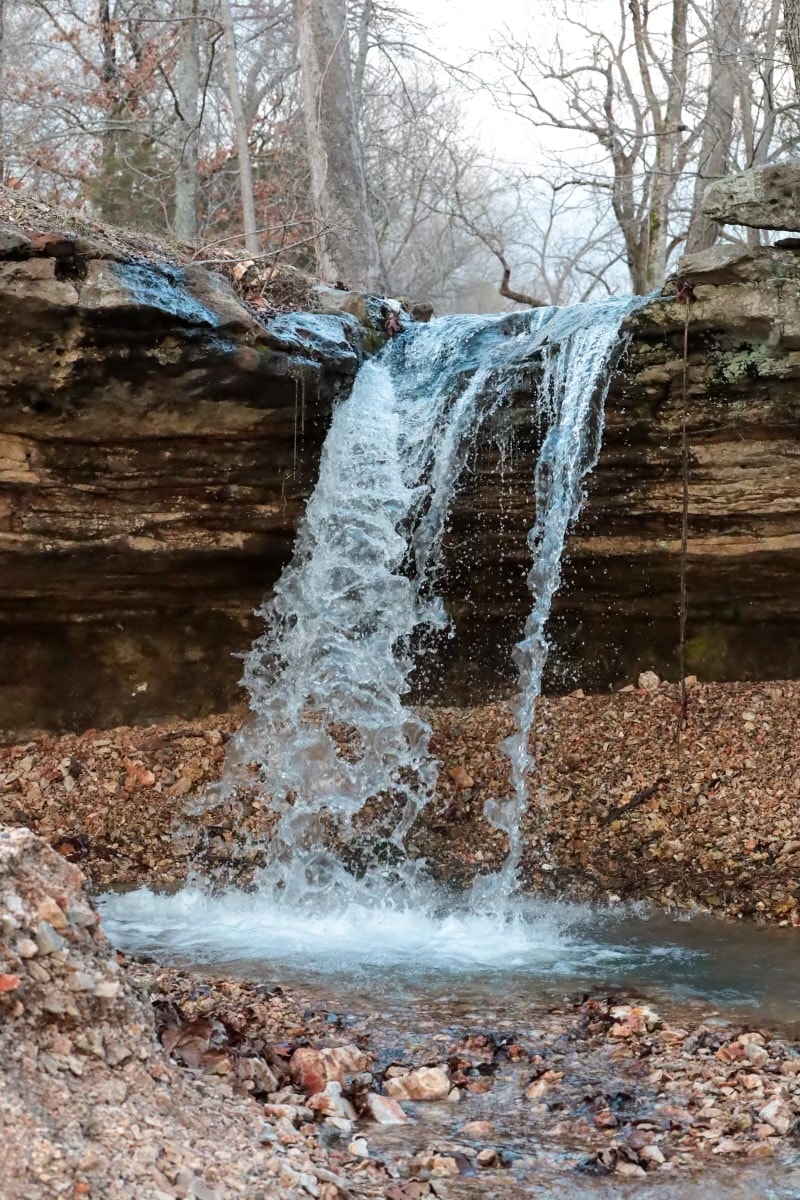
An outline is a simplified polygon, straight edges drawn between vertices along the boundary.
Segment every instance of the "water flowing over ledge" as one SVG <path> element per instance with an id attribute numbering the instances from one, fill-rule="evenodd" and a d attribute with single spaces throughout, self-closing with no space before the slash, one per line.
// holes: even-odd
<path id="1" fill-rule="evenodd" d="M 510 396 L 522 370 L 537 370 L 536 402 L 542 442 L 535 478 L 536 520 L 530 534 L 532 611 L 516 655 L 520 680 L 516 731 L 506 746 L 512 765 L 512 799 L 487 803 L 487 818 L 509 835 L 509 855 L 499 879 L 484 880 L 474 899 L 484 912 L 489 901 L 500 911 L 513 892 L 521 845 L 519 827 L 527 802 L 528 742 L 547 652 L 546 623 L 559 581 L 566 531 L 581 509 L 585 478 L 599 454 L 610 358 L 619 346 L 619 326 L 626 315 L 645 301 L 628 297 L 595 304 L 486 317 L 454 316 L 408 330 L 359 371 L 351 395 L 336 409 L 323 452 L 318 482 L 299 532 L 293 559 L 261 613 L 267 626 L 247 657 L 244 677 L 254 715 L 233 741 L 223 779 L 210 802 L 244 782 L 249 764 L 258 763 L 260 788 L 280 817 L 259 888 L 288 905 L 348 904 L 354 900 L 428 907 L 432 899 L 421 862 L 408 859 L 404 838 L 435 784 L 436 765 L 429 752 L 430 727 L 405 701 L 412 669 L 429 648 L 430 635 L 447 630 L 449 621 L 436 587 L 442 539 L 455 488 L 484 419 Z M 392 809 L 386 837 L 353 871 L 346 860 L 354 816 L 375 797 Z"/>

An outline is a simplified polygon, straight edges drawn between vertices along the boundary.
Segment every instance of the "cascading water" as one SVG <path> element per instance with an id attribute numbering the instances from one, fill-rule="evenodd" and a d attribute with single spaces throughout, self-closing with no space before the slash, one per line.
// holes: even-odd
<path id="1" fill-rule="evenodd" d="M 487 414 L 504 401 L 522 364 L 542 360 L 537 399 L 543 441 L 536 473 L 536 521 L 530 534 L 532 611 L 516 655 L 520 679 L 515 732 L 505 745 L 512 765 L 513 796 L 487 802 L 486 817 L 509 835 L 510 851 L 499 879 L 481 882 L 481 899 L 505 900 L 513 891 L 521 850 L 521 820 L 525 809 L 528 744 L 547 651 L 545 628 L 559 576 L 566 532 L 582 506 L 583 481 L 599 454 L 608 361 L 617 344 L 621 321 L 640 301 L 628 299 L 506 316 L 445 318 L 410 329 L 360 370 L 350 397 L 337 407 L 324 448 L 318 482 L 299 532 L 294 557 L 262 612 L 267 627 L 248 655 L 245 676 L 255 717 L 235 737 L 221 791 L 235 786 L 243 763 L 259 762 L 261 785 L 280 817 L 259 885 L 293 905 L 358 897 L 388 903 L 420 902 L 420 864 L 407 858 L 404 838 L 435 784 L 436 765 L 428 753 L 429 725 L 404 702 L 415 661 L 414 644 L 426 630 L 447 628 L 447 618 L 435 587 L 441 542 L 451 501 L 467 455 Z M 335 848 L 352 839 L 352 817 L 376 796 L 392 802 L 396 816 L 383 851 L 390 865 L 373 867 L 357 882 Z"/>
<path id="2" fill-rule="evenodd" d="M 263 797 L 278 817 L 254 893 L 208 896 L 201 882 L 170 898 L 143 892 L 103 903 L 109 924 L 129 946 L 167 945 L 193 953 L 247 957 L 259 946 L 289 960 L 404 962 L 546 964 L 549 971 L 584 949 L 572 936 L 585 919 L 578 912 L 513 896 L 521 853 L 531 730 L 547 652 L 546 622 L 559 584 L 564 538 L 583 501 L 584 481 L 599 452 L 609 365 L 624 317 L 644 301 L 638 298 L 496 316 L 452 316 L 406 330 L 360 370 L 350 396 L 336 407 L 321 459 L 319 479 L 299 531 L 294 556 L 261 612 L 267 625 L 245 662 L 253 717 L 232 740 L 222 781 L 202 802 L 210 807 L 242 786 L 252 791 L 254 760 Z M 441 544 L 456 485 L 485 418 L 523 387 L 534 394 L 542 441 L 535 477 L 536 519 L 530 533 L 532 610 L 516 653 L 519 675 L 515 733 L 504 744 L 511 763 L 512 795 L 487 801 L 486 818 L 509 835 L 509 854 L 499 875 L 478 877 L 469 897 L 445 897 L 405 848 L 406 835 L 437 781 L 427 722 L 407 702 L 411 675 L 431 631 L 446 631 L 449 623 L 436 587 Z M 369 800 L 381 805 L 386 831 L 369 851 L 353 820 Z"/>

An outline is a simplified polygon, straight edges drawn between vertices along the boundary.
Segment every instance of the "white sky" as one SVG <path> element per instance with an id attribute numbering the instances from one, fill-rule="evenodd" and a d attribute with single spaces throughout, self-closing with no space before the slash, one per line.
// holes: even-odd
<path id="1" fill-rule="evenodd" d="M 548 6 L 535 0 L 407 0 L 407 9 L 430 30 L 432 48 L 454 63 L 463 62 L 477 53 L 490 50 L 493 42 L 499 39 L 504 28 L 530 28 L 537 18 L 546 20 Z M 535 164 L 536 154 L 527 122 L 495 108 L 487 94 L 476 95 L 468 108 L 482 141 L 497 159 L 527 165 Z"/>

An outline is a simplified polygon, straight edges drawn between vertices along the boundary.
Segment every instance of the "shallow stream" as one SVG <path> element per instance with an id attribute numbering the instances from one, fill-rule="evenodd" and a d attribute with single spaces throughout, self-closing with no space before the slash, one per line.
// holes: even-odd
<path id="1" fill-rule="evenodd" d="M 796 1039 L 800 1031 L 800 930 L 727 924 L 709 918 L 676 919 L 623 905 L 607 909 L 529 901 L 504 921 L 467 912 L 433 916 L 427 913 L 359 908 L 328 914 L 283 909 L 255 895 L 230 894 L 215 898 L 191 890 L 167 898 L 143 890 L 102 900 L 104 923 L 113 941 L 129 952 L 148 954 L 165 963 L 201 967 L 216 975 L 246 977 L 302 995 L 312 1010 L 325 1012 L 333 1028 L 367 1036 L 380 1065 L 395 1061 L 435 1061 L 450 1046 L 480 1030 L 499 1040 L 510 1034 L 529 1045 L 556 1043 L 566 1001 L 580 992 L 646 1000 L 674 1025 L 722 1027 L 734 1021 Z M 636 1196 L 678 1200 L 737 1198 L 752 1200 L 796 1200 L 800 1195 L 800 1144 L 788 1140 L 769 1160 L 727 1162 L 707 1158 L 702 1167 L 630 1182 L 584 1174 L 576 1168 L 585 1145 L 566 1122 L 558 1134 L 539 1130 L 523 1093 L 531 1067 L 507 1061 L 497 1071 L 487 1094 L 463 1094 L 463 1101 L 406 1105 L 416 1124 L 400 1128 L 368 1127 L 370 1154 L 389 1158 L 433 1148 L 445 1154 L 471 1143 L 460 1131 L 466 1122 L 489 1121 L 493 1127 L 492 1144 L 503 1152 L 506 1169 L 437 1181 L 438 1195 L 555 1198 Z M 577 1086 L 621 1087 L 609 1058 L 589 1055 Z"/>

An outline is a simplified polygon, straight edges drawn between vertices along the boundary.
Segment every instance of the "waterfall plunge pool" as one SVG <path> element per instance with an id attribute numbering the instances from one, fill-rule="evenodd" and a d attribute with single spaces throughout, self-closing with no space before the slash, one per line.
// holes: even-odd
<path id="1" fill-rule="evenodd" d="M 215 979 L 255 981 L 259 985 L 288 990 L 311 1013 L 321 1014 L 340 1038 L 369 1045 L 380 1071 L 390 1062 L 436 1062 L 477 1036 L 517 1039 L 560 1071 L 554 1114 L 525 1098 L 535 1057 L 523 1062 L 501 1061 L 485 1094 L 463 1093 L 462 1101 L 404 1105 L 414 1123 L 404 1126 L 363 1125 L 371 1154 L 405 1173 L 403 1164 L 430 1153 L 457 1154 L 469 1165 L 488 1140 L 502 1155 L 502 1168 L 485 1173 L 468 1166 L 465 1175 L 435 1180 L 439 1200 L 489 1196 L 501 1200 L 620 1200 L 634 1193 L 638 1200 L 796 1200 L 800 1195 L 800 1150 L 796 1138 L 781 1143 L 769 1159 L 731 1161 L 679 1150 L 673 1174 L 657 1172 L 632 1181 L 583 1169 L 600 1143 L 590 1124 L 604 1096 L 621 1105 L 619 1143 L 638 1133 L 624 1111 L 657 1122 L 686 1103 L 693 1076 L 682 1078 L 683 1093 L 661 1093 L 646 1080 L 654 1060 L 643 1060 L 642 1070 L 615 1060 L 613 1043 L 594 1048 L 573 1042 L 569 1030 L 579 1012 L 577 994 L 647 1002 L 664 1018 L 668 1065 L 693 1062 L 682 1041 L 704 1029 L 725 1039 L 736 1024 L 795 1039 L 800 1031 L 798 929 L 727 923 L 701 916 L 679 919 L 622 904 L 606 908 L 519 899 L 511 917 L 480 915 L 474 907 L 432 915 L 432 909 L 388 909 L 354 904 L 337 912 L 281 906 L 260 895 L 229 892 L 216 898 L 191 888 L 170 896 L 143 890 L 102 896 L 100 906 L 107 933 L 120 948 L 167 965 L 195 968 L 198 994 L 212 993 Z M 712 1044 L 708 1059 L 694 1059 L 693 1071 L 715 1063 Z"/>
<path id="2" fill-rule="evenodd" d="M 600 989 L 625 989 L 682 1002 L 700 1001 L 720 1014 L 800 1030 L 800 930 L 725 922 L 701 915 L 676 919 L 643 906 L 621 904 L 605 908 L 538 900 L 519 900 L 506 916 L 468 909 L 394 908 L 354 904 L 338 909 L 285 907 L 258 893 L 228 892 L 217 897 L 191 887 L 170 896 L 145 890 L 105 895 L 99 903 L 108 935 L 125 952 L 151 955 L 158 961 L 208 967 L 280 984 L 314 983 L 339 997 L 356 988 L 363 997 L 378 985 L 382 1003 L 403 1002 L 414 996 L 472 995 L 478 1005 L 514 995 L 530 998 Z"/>

